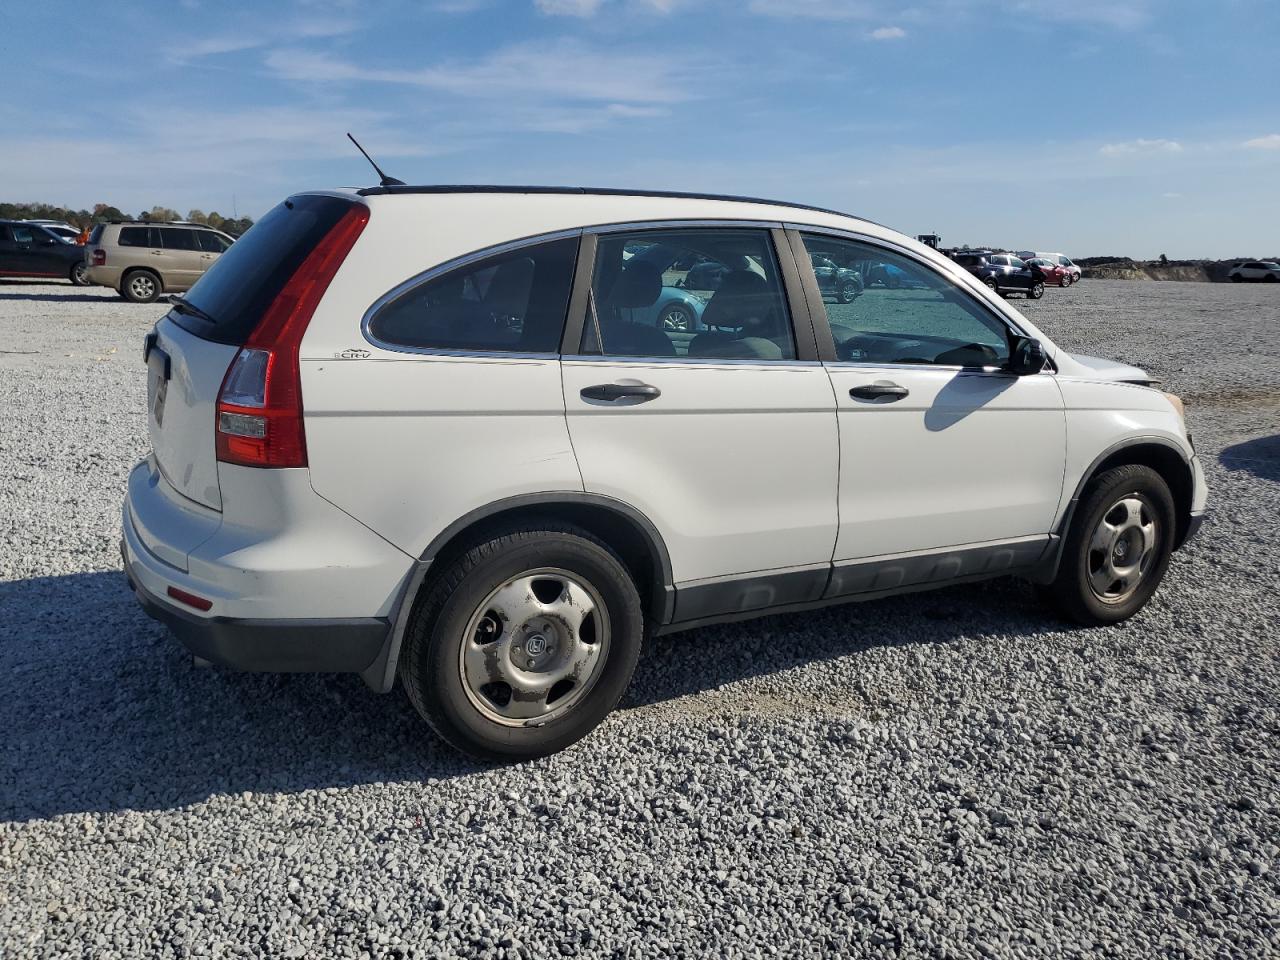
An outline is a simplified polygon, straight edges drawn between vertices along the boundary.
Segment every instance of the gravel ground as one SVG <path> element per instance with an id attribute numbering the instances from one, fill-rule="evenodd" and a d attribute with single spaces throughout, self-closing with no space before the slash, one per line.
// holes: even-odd
<path id="1" fill-rule="evenodd" d="M 118 567 L 118 508 L 127 470 L 144 452 L 142 336 L 162 310 L 63 285 L 0 284 L 0 611 L 0 955 L 5 957 L 336 956 L 488 956 L 1259 957 L 1280 955 L 1280 325 L 1280 290 L 1259 286 L 1089 281 L 1024 307 L 1064 347 L 1143 364 L 1185 397 L 1212 489 L 1212 521 L 1174 562 L 1165 585 L 1142 615 L 1114 629 L 1071 629 L 1045 615 L 1024 585 L 1008 581 L 692 632 L 655 642 L 622 708 L 592 737 L 560 756 L 511 768 L 477 767 L 435 741 L 399 692 L 378 698 L 353 677 L 255 676 L 196 669 L 174 641 L 135 607 Z"/>

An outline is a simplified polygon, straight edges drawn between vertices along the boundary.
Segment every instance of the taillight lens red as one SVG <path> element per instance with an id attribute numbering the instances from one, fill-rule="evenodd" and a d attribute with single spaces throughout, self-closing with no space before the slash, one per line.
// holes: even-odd
<path id="1" fill-rule="evenodd" d="M 99 248 L 92 250 L 92 264 L 95 266 L 102 266 L 106 264 L 106 250 Z"/>
<path id="2" fill-rule="evenodd" d="M 215 430 L 217 459 L 222 462 L 257 467 L 305 467 L 307 463 L 299 364 L 299 345 L 315 310 L 333 278 L 368 222 L 369 209 L 362 205 L 353 205 L 310 253 L 271 304 L 227 370 L 218 397 Z"/>

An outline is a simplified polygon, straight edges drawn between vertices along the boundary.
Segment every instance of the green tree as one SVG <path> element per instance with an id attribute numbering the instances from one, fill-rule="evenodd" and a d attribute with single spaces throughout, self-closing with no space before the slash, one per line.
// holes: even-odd
<path id="1" fill-rule="evenodd" d="M 194 223 L 204 224 L 208 224 L 208 218 L 206 214 L 197 208 L 198 209 L 193 209 L 188 212 L 186 219 Z"/>

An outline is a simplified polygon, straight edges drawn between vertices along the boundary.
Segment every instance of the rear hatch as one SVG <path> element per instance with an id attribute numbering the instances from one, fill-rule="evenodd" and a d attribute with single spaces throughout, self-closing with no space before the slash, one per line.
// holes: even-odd
<path id="1" fill-rule="evenodd" d="M 223 508 L 218 479 L 215 428 L 218 395 L 227 369 L 273 302 L 310 253 L 353 205 L 353 201 L 329 195 L 298 195 L 272 209 L 222 255 L 181 300 L 162 320 L 148 340 L 148 418 L 151 442 L 157 466 L 167 481 L 185 497 L 216 510 Z"/>

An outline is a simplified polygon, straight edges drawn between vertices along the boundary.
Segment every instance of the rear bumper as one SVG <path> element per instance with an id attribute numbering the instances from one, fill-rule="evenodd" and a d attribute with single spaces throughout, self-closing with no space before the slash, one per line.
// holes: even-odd
<path id="1" fill-rule="evenodd" d="M 100 266 L 88 265 L 87 270 L 88 277 L 91 284 L 115 288 L 119 287 L 122 274 L 122 268 L 118 266 Z"/>
<path id="2" fill-rule="evenodd" d="M 188 650 L 198 657 L 219 665 L 245 671 L 282 672 L 362 672 L 379 656 L 390 634 L 390 622 L 382 618 L 262 620 L 221 617 L 203 617 L 187 613 L 149 591 L 140 581 L 130 558 L 126 540 L 122 540 L 121 549 L 125 572 L 130 585 L 146 613 L 169 628 Z"/>

